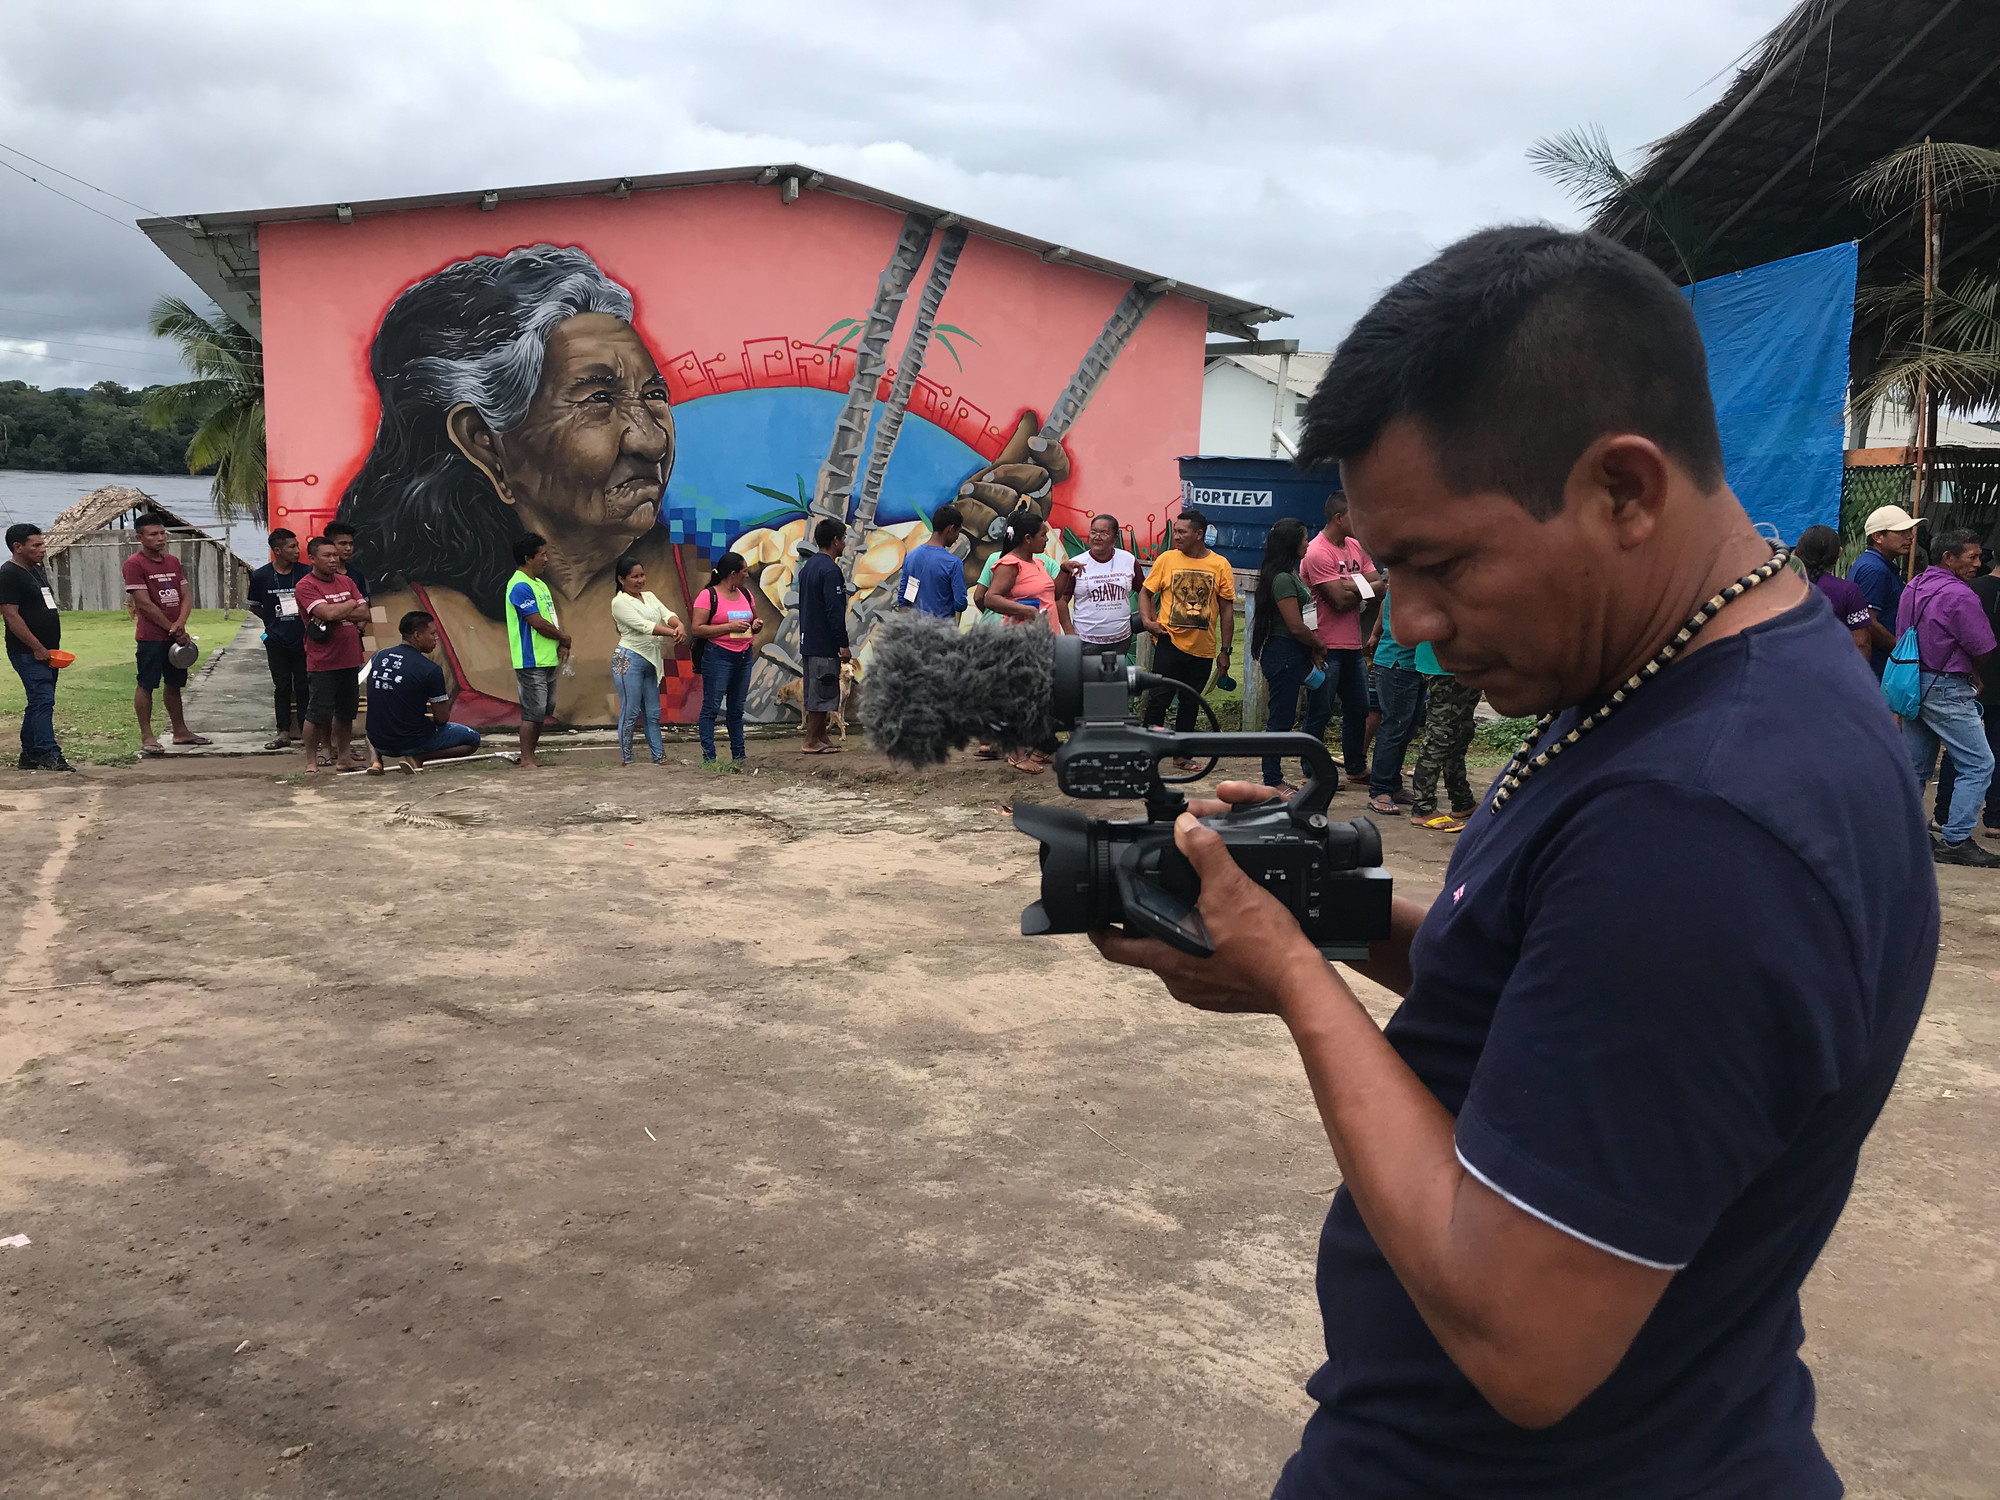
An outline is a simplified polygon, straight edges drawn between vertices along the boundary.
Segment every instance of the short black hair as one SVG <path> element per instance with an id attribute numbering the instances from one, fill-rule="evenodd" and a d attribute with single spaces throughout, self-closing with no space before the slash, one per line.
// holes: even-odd
<path id="1" fill-rule="evenodd" d="M 329 540 L 337 540 L 342 537 L 353 538 L 356 534 L 356 528 L 351 524 L 337 519 L 326 523 L 322 529 L 324 536 Z"/>
<path id="2" fill-rule="evenodd" d="M 1097 521 L 1102 520 L 1108 521 L 1116 532 L 1122 537 L 1122 527 L 1115 515 L 1109 512 L 1101 511 L 1095 513 L 1091 516 L 1087 530 L 1095 525 Z"/>
<path id="3" fill-rule="evenodd" d="M 814 530 L 814 542 L 816 546 L 823 549 L 846 534 L 847 527 L 845 522 L 835 517 L 825 517 L 819 521 Z"/>
<path id="4" fill-rule="evenodd" d="M 5 536 L 6 544 L 10 550 L 25 544 L 31 537 L 43 534 L 42 528 L 31 523 L 17 523 L 8 527 Z"/>
<path id="5" fill-rule="evenodd" d="M 1569 472 L 1589 444 L 1610 433 L 1629 432 L 1650 438 L 1706 489 L 1723 483 L 1723 461 L 1703 344 L 1687 299 L 1651 261 L 1601 236 L 1538 225 L 1483 230 L 1454 244 L 1385 292 L 1347 334 L 1308 405 L 1297 461 L 1303 468 L 1359 458 L 1371 450 L 1393 419 L 1410 417 L 1425 430 L 1445 481 L 1460 491 L 1490 489 L 1507 493 L 1539 520 L 1561 511 Z"/>
<path id="6" fill-rule="evenodd" d="M 517 565 L 530 559 L 546 545 L 546 539 L 538 533 L 528 532 L 515 538 L 512 544 L 512 554 Z"/>
<path id="7" fill-rule="evenodd" d="M 404 614 L 399 621 L 399 634 L 406 639 L 434 621 L 434 616 L 429 612 L 422 610 L 413 610 Z"/>
<path id="8" fill-rule="evenodd" d="M 167 517 L 156 512 L 147 512 L 140 515 L 134 523 L 135 532 L 156 526 L 164 529 L 168 528 L 170 524 Z"/>
<path id="9" fill-rule="evenodd" d="M 1325 519 L 1328 523 L 1337 515 L 1348 513 L 1350 507 L 1349 498 L 1343 489 L 1335 489 L 1328 496 L 1324 504 L 1323 513 Z"/>
<path id="10" fill-rule="evenodd" d="M 329 539 L 322 535 L 316 535 L 306 541 L 304 549 L 308 557 L 315 555 L 321 548 L 330 544 Z"/>
<path id="11" fill-rule="evenodd" d="M 1180 513 L 1179 519 L 1193 522 L 1202 527 L 1205 532 L 1209 522 L 1204 512 L 1194 507 L 1184 507 Z"/>
<path id="12" fill-rule="evenodd" d="M 1934 539 L 1932 546 L 1933 556 L 1940 557 L 1961 552 L 1968 547 L 1980 548 L 1981 542 L 1977 533 L 1971 529 L 1957 528 L 1945 532 Z"/>
<path id="13" fill-rule="evenodd" d="M 267 538 L 267 544 L 271 547 L 276 547 L 281 541 L 296 540 L 296 534 L 292 529 L 280 527 L 270 531 Z"/>
<path id="14" fill-rule="evenodd" d="M 963 514 L 954 504 L 946 503 L 936 508 L 932 516 L 932 531 L 937 534 L 953 527 L 963 527 Z"/>

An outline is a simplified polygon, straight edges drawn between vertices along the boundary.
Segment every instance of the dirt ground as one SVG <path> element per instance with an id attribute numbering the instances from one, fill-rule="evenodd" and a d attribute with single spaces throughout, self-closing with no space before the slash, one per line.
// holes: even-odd
<path id="1" fill-rule="evenodd" d="M 914 780 L 859 752 L 815 762 L 759 741 L 756 776 L 711 777 L 687 764 L 620 770 L 606 752 L 568 752 L 539 774 L 482 764 L 393 780 L 281 778 L 270 762 L 172 762 L 61 779 L 0 772 L 0 909 L 20 913 L 0 1034 L 0 1233 L 33 1240 L 0 1253 L 0 1497 L 1199 1496 L 1263 1494 L 1295 1443 L 1318 1346 L 1311 1259 L 1335 1172 L 1292 1051 L 1276 1022 L 1184 1012 L 1147 977 L 1103 966 L 1080 940 L 1016 937 L 1035 862 L 998 804 L 1054 788 L 972 761 Z M 1995 1140 L 2000 1140 L 2000 886 L 1982 871 L 1945 870 L 1945 944 L 1929 1012 L 1806 1303 L 1823 1438 L 1857 1497 L 1970 1497 L 2000 1494 Z M 1404 891 L 1434 895 L 1448 843 L 1400 825 L 1386 839 Z"/>

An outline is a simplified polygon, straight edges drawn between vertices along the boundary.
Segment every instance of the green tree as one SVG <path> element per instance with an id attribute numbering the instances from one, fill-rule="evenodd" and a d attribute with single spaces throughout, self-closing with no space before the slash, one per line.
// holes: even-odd
<path id="1" fill-rule="evenodd" d="M 1980 417 L 2000 402 L 2000 284 L 1989 271 L 1970 271 L 1949 287 L 1936 274 L 1943 261 L 1942 214 L 1971 194 L 2000 192 L 2000 150 L 1926 140 L 1884 156 L 1855 178 L 1853 194 L 1870 211 L 1888 220 L 1909 213 L 1924 244 L 1927 273 L 1890 285 L 1864 288 L 1857 300 L 1860 313 L 1883 319 L 1885 340 L 1883 358 L 1853 401 L 1863 409 L 1884 395 L 1899 395 L 1923 421 L 1930 410 Z"/>
<path id="2" fill-rule="evenodd" d="M 179 384 L 148 389 L 140 408 L 149 424 L 163 429 L 192 418 L 198 423 L 184 453 L 188 473 L 214 467 L 213 500 L 223 521 L 252 518 L 262 525 L 267 518 L 267 468 L 261 343 L 245 329 L 219 311 L 206 318 L 179 297 L 162 297 L 153 307 L 148 327 L 154 335 L 173 341 L 195 379 Z"/>
<path id="3" fill-rule="evenodd" d="M 1526 154 L 1537 172 L 1555 182 L 1589 213 L 1595 228 L 1618 239 L 1627 224 L 1641 229 L 1643 239 L 1663 239 L 1689 286 L 1701 279 L 1707 232 L 1687 211 L 1671 188 L 1649 189 L 1641 186 L 1618 162 L 1601 127 L 1594 124 L 1535 141 Z"/>

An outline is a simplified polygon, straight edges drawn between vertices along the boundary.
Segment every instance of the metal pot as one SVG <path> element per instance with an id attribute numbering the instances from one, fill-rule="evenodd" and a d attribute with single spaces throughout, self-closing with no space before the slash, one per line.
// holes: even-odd
<path id="1" fill-rule="evenodd" d="M 199 646 L 191 641 L 185 642 L 176 641 L 170 644 L 167 653 L 168 662 L 177 669 L 185 670 L 192 667 L 199 657 Z"/>

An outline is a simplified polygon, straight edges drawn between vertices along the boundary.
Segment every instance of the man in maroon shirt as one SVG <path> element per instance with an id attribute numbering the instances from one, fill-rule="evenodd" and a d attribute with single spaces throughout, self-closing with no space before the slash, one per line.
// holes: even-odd
<path id="1" fill-rule="evenodd" d="M 167 753 L 153 733 L 153 690 L 165 682 L 165 702 L 174 744 L 195 746 L 213 743 L 190 730 L 185 722 L 181 691 L 188 681 L 187 669 L 174 665 L 167 654 L 174 644 L 194 644 L 185 627 L 192 609 L 192 599 L 179 560 L 168 550 L 166 518 L 151 513 L 140 516 L 135 529 L 142 549 L 128 557 L 122 566 L 124 586 L 135 615 L 137 677 L 134 705 L 144 755 L 161 757 Z"/>
<path id="2" fill-rule="evenodd" d="M 359 674 L 365 662 L 359 623 L 369 618 L 369 606 L 358 585 L 342 571 L 338 548 L 324 537 L 314 537 L 306 547 L 313 570 L 295 586 L 294 599 L 304 623 L 308 690 L 308 702 L 304 725 L 305 771 L 316 774 L 320 747 L 330 739 L 335 752 L 333 764 L 337 771 L 357 768 L 350 752 L 351 733 L 359 706 Z"/>

